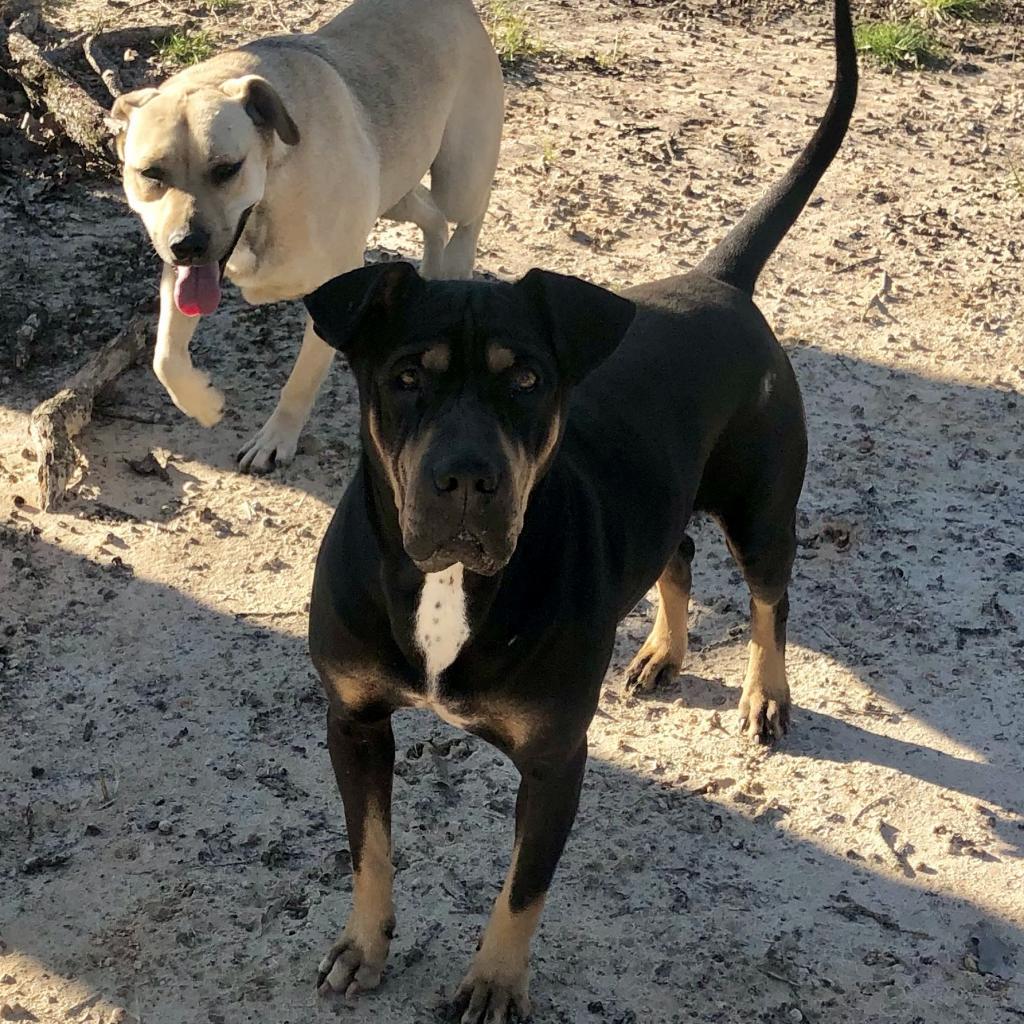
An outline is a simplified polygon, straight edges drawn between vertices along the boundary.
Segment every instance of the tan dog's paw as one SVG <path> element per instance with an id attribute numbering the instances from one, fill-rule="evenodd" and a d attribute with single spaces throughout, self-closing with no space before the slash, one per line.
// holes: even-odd
<path id="1" fill-rule="evenodd" d="M 628 693 L 649 692 L 659 685 L 667 682 L 680 672 L 685 655 L 674 650 L 669 640 L 650 636 L 643 645 L 628 667 L 625 674 L 625 687 Z"/>
<path id="2" fill-rule="evenodd" d="M 379 985 L 387 957 L 389 944 L 386 940 L 380 943 L 370 952 L 364 950 L 364 944 L 343 934 L 333 945 L 319 964 L 317 982 L 317 991 L 322 997 L 334 993 L 342 993 L 348 999 L 353 999 L 360 993 L 374 989 Z"/>
<path id="3" fill-rule="evenodd" d="M 276 411 L 262 428 L 237 452 L 237 460 L 240 471 L 248 473 L 265 473 L 279 465 L 285 465 L 291 462 L 296 452 L 303 422 Z"/>
<path id="4" fill-rule="evenodd" d="M 210 384 L 208 374 L 197 370 L 190 370 L 187 374 L 179 377 L 173 381 L 173 386 L 165 384 L 172 400 L 180 410 L 207 428 L 215 426 L 222 419 L 225 400 L 223 394 Z"/>
<path id="5" fill-rule="evenodd" d="M 739 705 L 741 732 L 750 739 L 762 744 L 770 744 L 781 739 L 788 732 L 790 720 L 790 701 L 788 692 L 774 696 L 765 693 L 759 689 L 749 691 L 745 689 Z"/>
<path id="6" fill-rule="evenodd" d="M 526 970 L 514 977 L 488 977 L 486 972 L 472 968 L 460 985 L 450 1007 L 450 1019 L 465 1024 L 505 1024 L 510 1021 L 528 1019 L 530 1012 L 530 1003 L 528 995 L 528 974 Z"/>

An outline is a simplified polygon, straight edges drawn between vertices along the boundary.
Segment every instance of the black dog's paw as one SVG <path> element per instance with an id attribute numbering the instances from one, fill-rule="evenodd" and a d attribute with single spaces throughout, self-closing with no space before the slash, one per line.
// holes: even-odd
<path id="1" fill-rule="evenodd" d="M 680 672 L 685 651 L 674 651 L 668 641 L 650 637 L 641 648 L 626 670 L 624 678 L 625 691 L 630 694 L 649 692 L 673 679 Z"/>
<path id="2" fill-rule="evenodd" d="M 323 997 L 338 992 L 350 1000 L 361 993 L 375 988 L 379 985 L 387 957 L 387 947 L 370 952 L 364 951 L 361 944 L 344 935 L 333 944 L 318 966 L 317 993 Z"/>
<path id="3" fill-rule="evenodd" d="M 762 744 L 770 744 L 779 740 L 788 732 L 790 721 L 790 703 L 788 695 L 776 698 L 757 690 L 751 693 L 744 692 L 739 708 L 741 732 L 750 739 Z"/>
<path id="4" fill-rule="evenodd" d="M 501 980 L 476 975 L 471 971 L 470 975 L 463 981 L 448 1008 L 447 1020 L 464 1024 L 510 1024 L 514 1021 L 524 1021 L 529 1018 L 530 1008 L 526 976 Z"/>

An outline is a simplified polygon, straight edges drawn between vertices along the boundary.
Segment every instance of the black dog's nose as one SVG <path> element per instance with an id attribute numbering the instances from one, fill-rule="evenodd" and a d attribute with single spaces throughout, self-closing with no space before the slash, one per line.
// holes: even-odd
<path id="1" fill-rule="evenodd" d="M 186 230 L 182 229 L 172 234 L 168 240 L 169 247 L 175 259 L 183 261 L 195 260 L 205 255 L 210 241 L 210 236 L 206 230 L 196 225 Z"/>
<path id="2" fill-rule="evenodd" d="M 492 467 L 477 459 L 448 460 L 434 469 L 434 484 L 439 495 L 446 494 L 454 496 L 475 493 L 485 495 L 492 495 L 497 491 L 500 480 L 498 472 Z"/>

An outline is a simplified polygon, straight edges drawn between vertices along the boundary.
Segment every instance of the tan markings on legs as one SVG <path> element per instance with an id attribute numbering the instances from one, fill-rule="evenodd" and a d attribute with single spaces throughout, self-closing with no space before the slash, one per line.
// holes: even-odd
<path id="1" fill-rule="evenodd" d="M 679 673 L 687 652 L 687 630 L 690 589 L 689 567 L 682 563 L 679 556 L 674 556 L 657 581 L 659 604 L 654 625 L 648 637 L 626 670 L 626 688 L 632 690 L 649 691 L 659 683 Z"/>
<path id="2" fill-rule="evenodd" d="M 476 1024 L 486 1019 L 489 1024 L 504 1024 L 513 1008 L 523 1018 L 529 1014 L 530 1006 L 528 993 L 530 944 L 537 927 L 544 904 L 544 896 L 539 896 L 522 911 L 514 911 L 510 904 L 510 895 L 520 848 L 517 842 L 503 888 L 496 901 L 473 962 L 456 995 L 457 1004 L 469 1000 L 461 1020 L 465 1024 Z"/>
<path id="3" fill-rule="evenodd" d="M 749 653 L 749 658 L 740 706 L 741 727 L 749 737 L 764 742 L 781 738 L 788 726 L 790 698 L 786 675 L 784 646 L 779 642 L 776 624 L 776 605 L 767 604 L 752 596 Z"/>
<path id="4" fill-rule="evenodd" d="M 515 363 L 515 357 L 513 352 L 506 347 L 495 344 L 488 345 L 486 356 L 488 369 L 493 373 L 499 373 L 510 368 Z"/>
<path id="5" fill-rule="evenodd" d="M 367 813 L 358 869 L 353 874 L 353 909 L 347 929 L 363 944 L 380 946 L 383 937 L 386 950 L 386 936 L 393 926 L 394 909 L 392 899 L 393 866 L 391 860 L 391 841 L 378 810 Z"/>
<path id="6" fill-rule="evenodd" d="M 374 677 L 373 673 L 369 672 L 365 674 L 331 677 L 331 687 L 337 695 L 342 705 L 351 711 L 357 710 L 371 703 L 380 697 L 383 691 L 387 690 L 387 684 Z"/>
<path id="7" fill-rule="evenodd" d="M 438 344 L 425 351 L 421 358 L 421 363 L 425 369 L 440 372 L 444 372 L 448 369 L 450 361 L 450 350 L 448 345 L 444 344 Z"/>
<path id="8" fill-rule="evenodd" d="M 514 702 L 488 701 L 483 706 L 480 721 L 495 732 L 513 750 L 520 750 L 538 737 L 545 724 L 543 716 L 533 715 Z"/>
<path id="9" fill-rule="evenodd" d="M 325 976 L 320 986 L 321 991 L 344 992 L 349 998 L 361 991 L 375 988 L 379 983 L 387 957 L 394 923 L 394 912 L 392 891 L 393 875 L 390 839 L 379 810 L 371 807 L 367 811 L 358 868 L 353 875 L 353 908 L 343 931 L 320 964 L 320 973 Z"/>

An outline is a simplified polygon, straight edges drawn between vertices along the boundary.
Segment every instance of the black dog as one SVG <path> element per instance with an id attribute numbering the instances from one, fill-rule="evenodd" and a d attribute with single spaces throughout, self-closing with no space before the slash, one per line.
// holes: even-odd
<path id="1" fill-rule="evenodd" d="M 313 585 L 310 650 L 329 697 L 328 745 L 345 809 L 354 868 L 353 909 L 345 929 L 320 966 L 320 990 L 355 993 L 379 982 L 393 926 L 390 813 L 394 742 L 389 717 L 401 707 L 427 707 L 505 750 L 520 771 L 512 867 L 454 1005 L 464 1022 L 501 1022 L 528 1009 L 528 946 L 575 814 L 587 753 L 587 732 L 611 655 L 617 624 L 656 580 L 661 598 L 655 627 L 628 672 L 631 684 L 645 687 L 678 670 L 685 652 L 692 543 L 684 532 L 694 508 L 716 516 L 752 593 L 750 660 L 739 708 L 747 734 L 766 742 L 786 731 L 790 708 L 784 661 L 788 582 L 795 551 L 795 510 L 805 470 L 806 436 L 800 395 L 789 362 L 750 297 L 759 272 L 799 213 L 840 146 L 855 104 L 857 71 L 848 0 L 835 0 L 837 75 L 831 103 L 817 133 L 786 177 L 745 217 L 695 272 L 631 290 L 625 299 L 576 279 L 535 270 L 514 284 L 422 281 L 408 263 L 379 264 L 334 279 L 306 300 L 319 335 L 347 355 L 359 385 L 363 448 L 362 461 L 323 541 Z"/>

